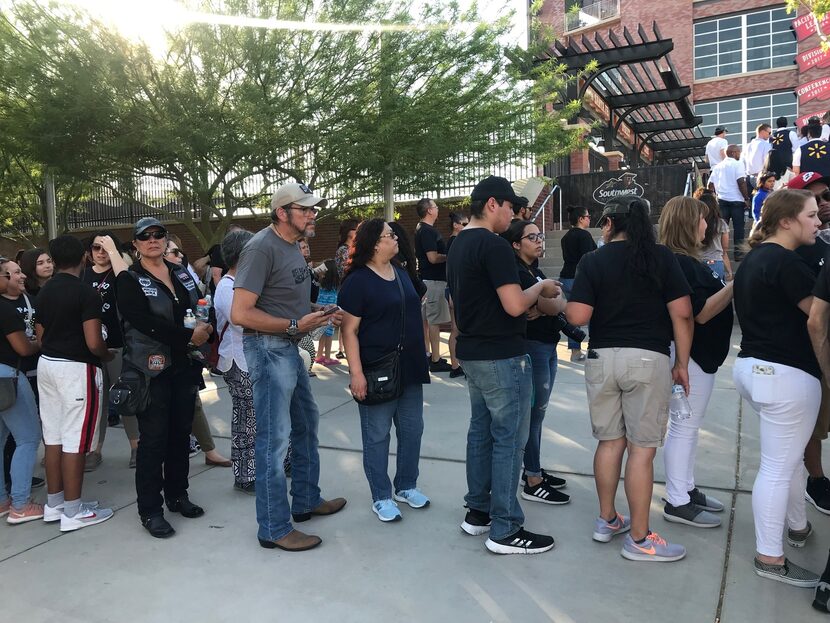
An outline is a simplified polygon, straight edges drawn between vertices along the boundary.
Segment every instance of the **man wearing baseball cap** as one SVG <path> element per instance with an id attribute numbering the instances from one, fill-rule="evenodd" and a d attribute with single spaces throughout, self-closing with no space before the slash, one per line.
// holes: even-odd
<path id="1" fill-rule="evenodd" d="M 272 224 L 259 232 L 247 243 L 239 258 L 230 320 L 243 328 L 243 346 L 251 377 L 257 424 L 255 452 L 256 470 L 256 501 L 259 541 L 262 547 L 296 551 L 308 550 L 320 544 L 321 538 L 293 529 L 291 521 L 299 522 L 339 512 L 347 502 L 342 498 L 323 500 L 318 483 L 320 470 L 317 433 L 319 413 L 311 391 L 308 374 L 296 346 L 299 340 L 312 330 L 330 322 L 338 326 L 342 319 L 342 311 L 327 315 L 321 310 L 311 311 L 310 298 L 311 281 L 308 266 L 297 243 L 300 238 L 314 236 L 316 214 L 328 201 L 315 195 L 305 184 L 287 183 L 278 188 L 271 200 Z M 293 443 L 292 462 L 291 505 L 289 509 L 286 480 L 282 467 L 290 439 Z"/>
<path id="2" fill-rule="evenodd" d="M 447 277 L 459 333 L 456 352 L 467 375 L 471 407 L 471 418 L 467 441 L 466 466 L 468 490 L 465 500 L 468 512 L 460 528 L 469 535 L 489 534 L 486 549 L 499 554 L 533 554 L 547 551 L 554 547 L 553 538 L 523 530 L 524 516 L 516 495 L 524 448 L 529 435 L 532 377 L 530 361 L 525 348 L 526 313 L 541 297 L 553 298 L 561 294 L 556 282 L 546 279 L 522 291 L 514 254 L 508 242 L 497 235 L 507 229 L 513 215 L 513 206 L 521 201 L 506 178 L 489 176 L 472 190 L 469 225 L 457 235 L 447 261 Z"/>
<path id="3" fill-rule="evenodd" d="M 827 438 L 830 427 L 830 391 L 825 377 L 822 381 L 822 397 L 816 424 L 810 439 L 805 447 L 804 459 L 808 474 L 806 497 L 820 512 L 830 515 L 830 481 L 824 475 L 821 457 L 821 442 Z M 806 172 L 797 175 L 789 180 L 787 187 L 791 189 L 807 190 L 815 196 L 818 207 L 818 216 L 822 223 L 814 245 L 803 246 L 795 249 L 817 277 L 826 263 L 830 262 L 830 202 L 829 179 L 815 172 Z M 830 344 L 830 302 L 824 300 L 818 296 L 814 296 L 808 326 L 817 356 L 821 362 L 821 352 L 826 350 Z"/>

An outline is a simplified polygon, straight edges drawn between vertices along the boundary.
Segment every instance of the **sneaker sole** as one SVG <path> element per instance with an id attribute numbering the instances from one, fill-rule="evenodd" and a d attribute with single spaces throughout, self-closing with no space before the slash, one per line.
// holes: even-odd
<path id="1" fill-rule="evenodd" d="M 402 520 L 402 515 L 400 515 L 400 514 L 390 518 L 385 518 L 383 517 L 372 507 L 373 512 L 376 514 L 379 520 L 386 523 L 399 521 Z"/>
<path id="2" fill-rule="evenodd" d="M 27 517 L 13 518 L 10 514 L 7 520 L 7 524 L 14 525 L 21 524 L 41 519 L 44 516 L 42 515 L 26 516 Z"/>
<path id="3" fill-rule="evenodd" d="M 598 542 L 607 543 L 611 541 L 613 537 L 619 535 L 624 534 L 630 531 L 630 524 L 610 534 L 594 532 L 592 535 L 593 540 Z"/>
<path id="4" fill-rule="evenodd" d="M 428 499 L 423 505 L 415 505 L 405 498 L 394 493 L 393 499 L 398 502 L 402 502 L 408 504 L 412 508 L 416 509 L 425 508 L 430 505 L 430 501 Z"/>
<path id="5" fill-rule="evenodd" d="M 830 515 L 830 509 L 826 509 L 819 506 L 816 502 L 810 495 L 810 494 L 805 492 L 805 499 L 815 507 L 817 511 L 826 515 Z"/>
<path id="6" fill-rule="evenodd" d="M 644 554 L 640 554 L 628 551 L 624 547 L 621 551 L 622 557 L 632 561 L 659 562 L 672 562 L 681 560 L 686 557 L 686 552 L 680 555 L 674 556 L 663 556 Z"/>
<path id="7" fill-rule="evenodd" d="M 522 498 L 527 500 L 541 503 L 551 505 L 564 505 L 570 503 L 570 498 L 564 501 L 548 500 L 537 497 L 530 494 L 527 494 L 522 490 L 521 495 Z"/>
<path id="8" fill-rule="evenodd" d="M 775 573 L 754 568 L 755 573 L 759 576 L 793 586 L 803 588 L 814 588 L 818 586 L 820 579 L 810 580 L 801 580 L 785 577 Z"/>
<path id="9" fill-rule="evenodd" d="M 663 510 L 663 516 L 666 521 L 688 525 L 693 527 L 704 528 L 713 528 L 718 527 L 722 524 L 719 520 L 716 524 L 703 523 L 699 523 L 679 517 L 668 514 Z"/>
<path id="10" fill-rule="evenodd" d="M 467 534 L 473 536 L 479 536 L 488 533 L 490 530 L 490 525 L 484 526 L 478 526 L 467 523 L 465 520 L 460 526 L 461 530 Z"/>
<path id="11" fill-rule="evenodd" d="M 548 546 L 530 549 L 519 547 L 499 544 L 488 538 L 485 544 L 486 548 L 491 552 L 495 554 L 508 555 L 513 554 L 532 555 L 547 552 L 555 547 L 555 542 Z"/>
<path id="12" fill-rule="evenodd" d="M 85 522 L 75 526 L 69 526 L 65 527 L 61 524 L 60 531 L 63 532 L 75 531 L 77 530 L 102 523 L 108 520 L 114 516 L 114 514 L 112 514 L 102 518 L 98 517 L 95 521 Z"/>

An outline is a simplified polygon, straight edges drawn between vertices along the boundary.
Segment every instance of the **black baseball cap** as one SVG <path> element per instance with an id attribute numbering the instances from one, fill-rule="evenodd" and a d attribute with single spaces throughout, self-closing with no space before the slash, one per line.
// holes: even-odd
<path id="1" fill-rule="evenodd" d="M 597 222 L 597 227 L 602 227 L 608 217 L 628 214 L 633 206 L 639 204 L 645 206 L 647 213 L 650 213 L 650 205 L 648 201 L 634 194 L 628 194 L 611 198 L 605 205 L 605 207 Z"/>
<path id="2" fill-rule="evenodd" d="M 499 201 L 507 200 L 514 204 L 527 204 L 528 200 L 516 194 L 510 182 L 505 178 L 491 175 L 478 183 L 471 192 L 471 199 L 474 201 L 486 201 L 491 197 Z"/>
<path id="3" fill-rule="evenodd" d="M 163 231 L 167 231 L 163 224 L 157 219 L 153 217 L 146 217 L 141 219 L 135 224 L 133 237 L 134 238 L 142 233 L 151 227 L 159 227 Z"/>
<path id="4" fill-rule="evenodd" d="M 718 135 L 723 133 L 728 132 L 728 128 L 724 127 L 716 127 L 714 133 L 714 135 Z"/>

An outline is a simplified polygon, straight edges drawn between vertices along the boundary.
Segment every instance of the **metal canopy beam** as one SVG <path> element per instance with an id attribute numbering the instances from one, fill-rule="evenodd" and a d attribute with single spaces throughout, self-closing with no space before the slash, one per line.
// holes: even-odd
<path id="1" fill-rule="evenodd" d="M 702 157 L 704 153 L 704 149 L 696 149 L 688 148 L 686 149 L 680 149 L 672 151 L 665 151 L 659 152 L 658 158 L 671 160 L 675 160 L 689 158 Z M 654 147 L 654 143 L 649 145 L 651 149 L 656 151 Z"/>
<path id="2" fill-rule="evenodd" d="M 605 99 L 611 108 L 625 108 L 633 106 L 643 106 L 652 104 L 656 104 L 676 102 L 690 95 L 691 91 L 691 87 L 686 86 L 677 88 L 669 88 L 657 91 L 644 92 L 609 96 Z"/>
<path id="3" fill-rule="evenodd" d="M 673 140 L 657 141 L 651 143 L 651 149 L 655 151 L 666 151 L 692 149 L 704 150 L 710 139 L 706 137 L 701 138 L 690 138 Z"/>
<path id="4" fill-rule="evenodd" d="M 670 39 L 665 41 L 648 42 L 622 48 L 579 52 L 574 53 L 569 50 L 569 54 L 556 57 L 556 61 L 564 64 L 570 72 L 584 68 L 590 61 L 595 60 L 602 66 L 613 64 L 624 64 L 637 63 L 660 58 L 664 56 L 673 50 L 673 43 Z"/>
<path id="5" fill-rule="evenodd" d="M 645 134 L 675 130 L 690 129 L 698 125 L 703 121 L 702 117 L 694 117 L 694 123 L 689 123 L 686 119 L 680 118 L 674 118 L 652 121 L 640 122 L 634 121 L 630 122 L 632 129 L 639 134 Z"/>

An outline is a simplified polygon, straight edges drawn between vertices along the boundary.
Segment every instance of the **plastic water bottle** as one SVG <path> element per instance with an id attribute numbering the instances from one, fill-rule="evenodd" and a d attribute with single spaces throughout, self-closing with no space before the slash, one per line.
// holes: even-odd
<path id="1" fill-rule="evenodd" d="M 194 329 L 196 326 L 197 318 L 193 313 L 192 309 L 188 308 L 184 317 L 184 328 Z"/>
<path id="2" fill-rule="evenodd" d="M 692 414 L 689 402 L 682 385 L 674 384 L 672 387 L 672 393 L 669 408 L 669 413 L 672 420 L 679 422 L 689 419 Z"/>
<path id="3" fill-rule="evenodd" d="M 208 301 L 205 299 L 199 299 L 197 304 L 196 315 L 196 319 L 204 322 L 208 322 L 209 318 L 209 309 L 210 307 Z"/>

